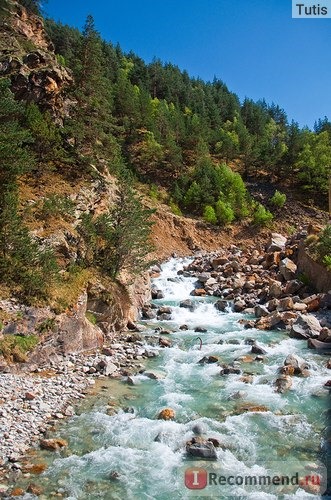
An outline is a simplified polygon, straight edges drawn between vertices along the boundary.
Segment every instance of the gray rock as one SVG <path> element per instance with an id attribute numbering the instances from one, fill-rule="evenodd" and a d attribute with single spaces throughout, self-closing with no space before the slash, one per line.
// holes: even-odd
<path id="1" fill-rule="evenodd" d="M 268 308 L 265 306 L 259 304 L 257 305 L 256 305 L 254 309 L 254 313 L 257 318 L 260 318 L 264 316 L 268 316 L 269 312 Z"/>
<path id="2" fill-rule="evenodd" d="M 222 312 L 225 312 L 228 306 L 228 302 L 225 300 L 218 300 L 218 301 L 214 303 L 214 307 L 218 310 Z"/>
<path id="3" fill-rule="evenodd" d="M 217 460 L 217 455 L 216 450 L 213 443 L 197 436 L 197 437 L 186 443 L 186 451 L 188 456 L 193 457 L 212 460 Z"/>
<path id="4" fill-rule="evenodd" d="M 186 299 L 186 300 L 181 301 L 179 305 L 182 308 L 186 308 L 192 311 L 194 311 L 194 310 L 196 306 L 194 302 L 190 299 Z"/>
<path id="5" fill-rule="evenodd" d="M 297 270 L 297 266 L 296 265 L 291 259 L 287 258 L 286 258 L 281 261 L 279 265 L 279 269 L 280 273 L 286 281 L 293 280 L 295 276 Z"/>
<path id="6" fill-rule="evenodd" d="M 287 240 L 287 238 L 282 235 L 278 233 L 271 233 L 271 238 L 269 242 L 267 247 L 267 251 L 270 252 L 280 251 L 284 250 Z"/>
<path id="7" fill-rule="evenodd" d="M 300 314 L 298 318 L 293 325 L 288 335 L 293 338 L 306 339 L 311 338 L 318 337 L 322 328 L 319 322 L 316 317 L 310 314 Z"/>

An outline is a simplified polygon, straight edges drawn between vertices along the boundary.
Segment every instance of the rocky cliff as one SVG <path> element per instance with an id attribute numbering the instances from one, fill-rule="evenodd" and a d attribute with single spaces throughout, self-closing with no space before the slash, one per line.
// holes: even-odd
<path id="1" fill-rule="evenodd" d="M 52 43 L 47 35 L 41 18 L 30 12 L 16 2 L 9 1 L 3 17 L 0 23 L 0 77 L 9 77 L 12 84 L 11 88 L 17 99 L 36 103 L 43 109 L 47 109 L 59 120 L 69 113 L 70 106 L 74 104 L 66 96 L 64 91 L 69 87 L 73 80 L 69 71 L 58 63 Z"/>

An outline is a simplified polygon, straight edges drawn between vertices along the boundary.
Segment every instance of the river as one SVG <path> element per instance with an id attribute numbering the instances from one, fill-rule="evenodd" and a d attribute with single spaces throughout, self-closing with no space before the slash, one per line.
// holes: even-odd
<path id="1" fill-rule="evenodd" d="M 141 321 L 146 337 L 154 335 L 157 327 L 170 330 L 172 334 L 163 336 L 172 341 L 172 347 L 159 349 L 159 356 L 148 361 L 146 370 L 154 372 L 158 379 L 151 379 L 142 373 L 132 377 L 130 386 L 126 380 L 103 382 L 97 395 L 84 402 L 77 415 L 61 425 L 56 433 L 69 441 L 69 448 L 59 456 L 41 451 L 37 458 L 48 462 L 48 469 L 32 482 L 42 484 L 45 499 L 55 495 L 73 499 L 137 499 L 231 498 L 263 499 L 320 498 L 305 491 L 304 487 L 291 484 L 279 485 L 246 485 L 240 477 L 287 475 L 293 479 L 298 471 L 300 477 L 313 471 L 324 476 L 324 471 L 318 464 L 323 458 L 320 451 L 329 402 L 328 392 L 323 386 L 329 377 L 325 357 L 307 349 L 306 341 L 290 339 L 284 331 L 247 330 L 237 322 L 243 315 L 230 311 L 220 312 L 214 307 L 215 297 L 191 298 L 190 293 L 195 286 L 196 278 L 176 275 L 188 260 L 173 259 L 163 264 L 161 275 L 153 281 L 155 286 L 163 291 L 164 298 L 153 303 L 172 307 L 172 320 L 160 322 L 156 320 Z M 288 354 L 298 355 L 308 362 L 310 375 L 306 377 L 293 376 L 292 388 L 283 394 L 275 392 L 276 373 Z M 193 437 L 196 425 L 205 437 L 217 440 L 222 445 L 216 448 L 217 461 L 189 460 L 185 452 L 185 443 Z M 236 478 L 230 482 L 212 484 L 200 490 L 186 488 L 184 476 L 186 468 L 201 468 L 215 473 L 219 482 L 219 475 Z M 243 356 L 237 364 L 242 373 L 220 376 L 221 364 L 231 363 Z M 156 418 L 162 408 L 172 408 L 176 414 L 173 420 L 166 421 Z M 252 338 L 267 352 L 262 358 L 250 355 Z M 190 298 L 198 304 L 194 311 L 179 307 L 179 301 Z M 202 364 L 198 363 L 205 356 L 217 356 L 220 363 Z M 117 411 L 109 411 L 109 399 L 121 408 Z M 200 326 L 208 330 L 203 333 L 195 333 L 195 328 Z M 180 330 L 179 325 L 188 324 L 188 330 Z"/>

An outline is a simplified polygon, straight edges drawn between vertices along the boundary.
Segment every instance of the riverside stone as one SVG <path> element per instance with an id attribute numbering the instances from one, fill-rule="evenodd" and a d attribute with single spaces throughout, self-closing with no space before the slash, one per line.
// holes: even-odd
<path id="1" fill-rule="evenodd" d="M 287 258 L 286 258 L 281 261 L 279 265 L 279 269 L 280 273 L 286 281 L 294 279 L 297 270 L 297 266 L 296 265 L 291 259 Z"/>
<path id="2" fill-rule="evenodd" d="M 287 238 L 282 235 L 278 233 L 272 233 L 269 242 L 267 246 L 267 251 L 270 252 L 280 251 L 284 250 L 285 246 L 287 242 Z"/>
<path id="3" fill-rule="evenodd" d="M 318 337 L 320 332 L 322 328 L 317 318 L 310 314 L 300 314 L 297 320 L 293 324 L 291 329 L 288 335 L 293 338 L 306 339 L 313 337 Z"/>

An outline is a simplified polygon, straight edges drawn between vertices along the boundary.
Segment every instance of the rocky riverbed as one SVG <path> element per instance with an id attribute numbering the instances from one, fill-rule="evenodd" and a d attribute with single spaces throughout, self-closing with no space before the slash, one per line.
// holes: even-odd
<path id="1" fill-rule="evenodd" d="M 171 330 L 161 326 L 156 328 L 154 334 L 139 332 L 145 327 L 130 324 L 131 330 L 113 335 L 102 348 L 83 354 L 55 355 L 49 362 L 3 365 L 0 377 L 0 467 L 5 480 L 9 472 L 19 475 L 21 470 L 20 460 L 30 447 L 38 447 L 55 450 L 66 444 L 59 441 L 48 440 L 48 431 L 57 422 L 74 415 L 76 406 L 89 392 L 98 379 L 111 377 L 125 380 L 130 384 L 135 384 L 134 375 L 143 373 L 145 360 L 159 355 L 159 350 L 173 346 Z M 266 247 L 252 248 L 230 247 L 211 254 L 198 254 L 177 273 L 177 277 L 168 278 L 174 282 L 182 277 L 194 278 L 191 293 L 192 299 L 181 300 L 179 306 L 193 311 L 198 304 L 194 297 L 216 296 L 212 308 L 220 312 L 227 311 L 249 315 L 239 320 L 245 328 L 266 331 L 285 330 L 291 338 L 308 340 L 308 347 L 327 353 L 331 345 L 331 293 L 316 293 L 297 270 L 298 247 L 308 233 L 304 232 L 289 239 L 274 233 Z M 296 376 L 309 377 L 309 364 L 299 357 L 289 354 L 279 368 L 274 381 L 275 392 L 282 393 L 290 389 Z M 152 322 L 156 319 L 166 325 L 172 318 L 172 306 L 148 302 L 142 307 L 142 319 Z M 200 365 L 217 363 L 221 365 L 220 375 L 242 374 L 239 366 L 222 364 L 217 356 L 204 356 L 199 361 Z M 251 351 L 242 362 L 263 361 L 266 351 L 255 341 L 245 342 Z M 193 330 L 202 335 L 207 331 L 203 326 L 184 324 L 178 326 L 178 331 Z M 152 299 L 162 299 L 164 292 L 153 285 Z M 157 277 L 161 271 L 157 265 L 151 269 L 151 277 Z M 158 379 L 157 373 L 145 373 L 151 379 Z M 247 384 L 252 382 L 252 375 L 241 380 Z M 331 360 L 325 359 L 325 366 L 331 369 Z M 8 491 L 4 484 L 3 492 Z"/>
<path id="2" fill-rule="evenodd" d="M 148 348 L 138 332 L 129 331 L 118 335 L 110 347 L 106 346 L 99 350 L 88 354 L 59 356 L 56 362 L 45 363 L 41 366 L 27 364 L 19 366 L 24 372 L 0 374 L 0 473 L 5 474 L 9 470 L 20 471 L 20 458 L 33 446 L 43 445 L 49 429 L 57 422 L 75 414 L 75 407 L 88 393 L 90 388 L 94 386 L 97 380 L 108 377 L 117 378 L 128 377 L 139 372 L 144 366 L 144 360 L 158 355 L 157 338 L 150 338 Z M 14 365 L 10 371 L 18 371 L 18 366 Z"/>

